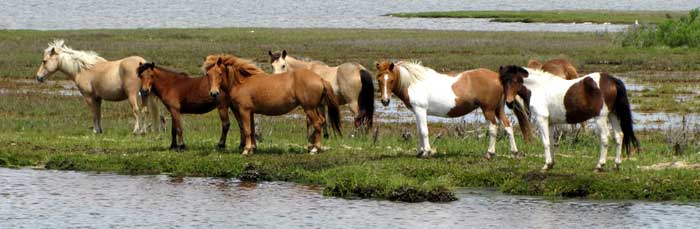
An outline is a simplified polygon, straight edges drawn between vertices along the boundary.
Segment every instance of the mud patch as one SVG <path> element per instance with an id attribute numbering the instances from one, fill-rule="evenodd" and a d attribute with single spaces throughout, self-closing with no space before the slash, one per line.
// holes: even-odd
<path id="1" fill-rule="evenodd" d="M 258 168 L 258 167 L 251 163 L 247 163 L 243 170 L 243 171 L 239 177 L 240 180 L 246 182 L 256 182 L 263 181 L 266 174 Z"/>

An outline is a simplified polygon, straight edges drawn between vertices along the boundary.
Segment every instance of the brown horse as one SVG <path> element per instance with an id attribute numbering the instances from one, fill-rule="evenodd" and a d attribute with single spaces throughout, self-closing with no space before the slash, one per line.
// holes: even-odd
<path id="1" fill-rule="evenodd" d="M 551 73 L 551 74 L 562 78 L 568 80 L 575 79 L 579 77 L 576 68 L 568 61 L 564 59 L 554 59 L 547 61 L 543 64 L 536 60 L 534 58 L 528 62 L 528 68 L 535 69 L 539 69 L 545 72 Z"/>
<path id="2" fill-rule="evenodd" d="M 222 124 L 221 136 L 216 148 L 224 149 L 230 124 L 228 115 L 228 111 L 230 99 L 226 93 L 215 96 L 210 95 L 210 76 L 190 78 L 187 74 L 156 66 L 155 63 L 139 63 L 137 72 L 142 84 L 140 89 L 140 93 L 145 96 L 151 93 L 158 97 L 170 112 L 172 117 L 171 142 L 170 148 L 176 150 L 184 150 L 185 146 L 182 133 L 181 114 L 204 114 L 218 107 L 219 114 Z"/>
<path id="3" fill-rule="evenodd" d="M 325 119 L 318 109 L 322 105 L 327 105 L 329 109 L 329 119 L 334 130 L 340 135 L 340 118 L 338 101 L 329 82 L 325 81 L 321 77 L 309 70 L 301 69 L 289 72 L 271 75 L 264 72 L 254 64 L 248 60 L 225 54 L 207 56 L 203 68 L 211 78 L 210 93 L 215 96 L 222 91 L 230 96 L 232 109 L 245 140 L 243 155 L 251 154 L 256 147 L 252 125 L 254 121 L 254 113 L 275 116 L 286 114 L 301 105 L 307 116 L 307 124 L 313 125 L 314 131 L 309 137 L 309 152 L 313 154 L 321 149 L 321 126 L 325 123 Z"/>
<path id="4" fill-rule="evenodd" d="M 410 110 L 415 114 L 419 139 L 418 156 L 426 157 L 434 153 L 431 149 L 428 137 L 427 115 L 443 117 L 459 117 L 465 115 L 478 108 L 482 110 L 486 119 L 489 123 L 489 144 L 485 157 L 490 160 L 495 154 L 495 148 L 499 118 L 509 136 L 511 152 L 515 157 L 519 156 L 515 142 L 513 130 L 504 111 L 504 101 L 503 88 L 500 82 L 498 73 L 485 69 L 476 69 L 460 73 L 454 77 L 439 73 L 418 63 L 404 62 L 395 63 L 387 61 L 383 61 L 376 66 L 378 71 L 377 77 L 380 87 L 382 104 L 386 106 L 390 103 L 390 92 L 399 97 Z M 514 110 L 521 126 L 525 138 L 529 140 L 529 122 L 526 114 L 521 110 Z"/>

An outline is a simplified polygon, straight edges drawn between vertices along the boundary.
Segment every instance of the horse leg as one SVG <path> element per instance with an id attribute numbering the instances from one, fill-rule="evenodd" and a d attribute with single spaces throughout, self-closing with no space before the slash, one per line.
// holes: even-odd
<path id="1" fill-rule="evenodd" d="M 550 138 L 550 128 L 548 122 L 548 117 L 546 117 L 538 115 L 536 119 L 541 133 L 542 143 L 544 147 L 545 160 L 545 164 L 542 169 L 544 172 L 553 168 L 554 164 L 553 156 L 551 151 L 550 144 L 551 139 Z"/>
<path id="2" fill-rule="evenodd" d="M 176 134 L 173 136 L 176 150 L 184 150 L 185 148 L 182 125 L 181 120 L 181 115 L 178 109 L 173 108 L 169 108 L 172 115 L 173 129 L 172 133 Z M 171 143 L 171 148 L 173 148 L 173 146 Z"/>
<path id="3" fill-rule="evenodd" d="M 86 103 L 90 106 L 91 112 L 93 116 L 93 133 L 98 134 L 102 133 L 101 122 L 101 99 L 96 99 L 89 96 L 85 96 L 84 99 Z"/>
<path id="4" fill-rule="evenodd" d="M 132 107 L 132 112 L 135 118 L 135 123 L 134 128 L 132 132 L 134 134 L 142 134 L 143 130 L 141 124 L 141 111 L 140 106 L 137 95 L 129 95 L 128 99 L 130 104 Z"/>
<path id="5" fill-rule="evenodd" d="M 148 98 L 145 102 L 147 106 L 148 115 L 150 115 L 151 123 L 150 127 L 154 130 L 159 132 L 164 130 L 164 123 L 162 123 L 160 119 L 161 115 L 158 108 L 157 99 L 155 96 L 148 96 Z"/>
<path id="6" fill-rule="evenodd" d="M 594 171 L 597 172 L 602 172 L 604 166 L 606 162 L 609 137 L 608 118 L 607 116 L 600 116 L 595 119 L 596 124 L 598 128 L 600 140 L 600 156 L 598 162 Z"/>
<path id="7" fill-rule="evenodd" d="M 248 155 L 253 153 L 252 138 L 252 122 L 251 113 L 253 112 L 243 109 L 239 108 L 238 112 L 239 112 L 241 119 L 241 124 L 242 131 L 244 135 L 244 147 L 242 153 L 242 155 Z"/>
<path id="8" fill-rule="evenodd" d="M 222 130 L 219 142 L 218 141 L 217 148 L 220 150 L 226 149 L 225 148 L 227 138 L 227 134 L 229 130 L 230 124 L 228 113 L 228 107 L 224 106 L 220 106 L 218 109 L 220 118 L 221 120 L 221 126 Z"/>
<path id="9" fill-rule="evenodd" d="M 612 114 L 610 115 L 609 116 L 610 122 L 612 126 L 613 132 L 613 136 L 615 141 L 616 147 L 615 165 L 615 169 L 619 170 L 620 169 L 620 165 L 622 161 L 621 157 L 623 140 L 624 135 L 621 128 L 619 119 L 618 119 L 616 115 Z"/>
<path id="10" fill-rule="evenodd" d="M 522 156 L 519 152 L 515 141 L 514 132 L 509 119 L 508 119 L 503 108 L 502 108 L 498 110 L 498 114 L 499 118 L 507 133 L 509 137 L 510 149 L 512 157 L 518 159 Z"/>
<path id="11" fill-rule="evenodd" d="M 323 119 L 316 107 L 315 108 L 313 109 L 305 109 L 305 112 L 312 125 L 314 129 L 313 133 L 309 137 L 309 142 L 311 146 L 309 150 L 309 154 L 314 154 L 318 152 L 321 148 L 321 139 L 322 125 L 324 124 Z"/>
<path id="12" fill-rule="evenodd" d="M 237 124 L 239 128 L 239 150 L 244 148 L 245 144 L 245 138 L 242 126 L 242 121 L 240 113 L 237 109 L 231 108 L 232 111 L 237 122 Z"/>
<path id="13" fill-rule="evenodd" d="M 329 138 L 329 134 L 328 127 L 324 121 L 322 125 L 323 131 L 323 138 L 327 139 Z M 325 117 L 327 113 L 326 110 L 327 110 L 325 105 L 320 105 L 318 109 L 320 113 L 321 117 Z"/>
<path id="14" fill-rule="evenodd" d="M 487 151 L 485 158 L 490 160 L 494 155 L 495 157 L 495 149 L 497 133 L 498 130 L 497 121 L 495 117 L 495 111 L 493 110 L 484 110 L 482 109 L 485 117 L 486 119 L 489 123 L 489 143 Z"/>
<path id="15" fill-rule="evenodd" d="M 251 110 L 250 115 L 251 122 L 253 125 L 251 129 L 251 139 L 253 150 L 257 149 L 257 142 L 256 127 L 256 123 L 254 114 Z"/>
<path id="16" fill-rule="evenodd" d="M 429 139 L 429 130 L 427 124 L 427 111 L 425 108 L 415 107 L 413 110 L 416 117 L 416 121 L 417 129 L 419 137 L 419 146 L 417 156 L 422 157 L 426 157 L 432 155 L 433 153 L 430 146 Z"/>

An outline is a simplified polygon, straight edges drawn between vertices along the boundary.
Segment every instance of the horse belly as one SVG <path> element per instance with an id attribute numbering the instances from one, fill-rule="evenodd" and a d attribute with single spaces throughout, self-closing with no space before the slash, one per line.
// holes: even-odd
<path id="1" fill-rule="evenodd" d="M 453 109 L 457 107 L 457 97 L 451 88 L 452 82 L 442 82 L 438 81 L 430 84 L 427 89 L 428 98 L 427 103 L 427 113 L 430 115 L 442 117 L 456 117 L 449 114 Z"/>
<path id="2" fill-rule="evenodd" d="M 215 102 L 210 102 L 212 103 L 199 103 L 193 104 L 181 105 L 180 109 L 181 113 L 192 114 L 202 114 L 210 112 L 212 110 L 218 106 L 219 105 Z"/>

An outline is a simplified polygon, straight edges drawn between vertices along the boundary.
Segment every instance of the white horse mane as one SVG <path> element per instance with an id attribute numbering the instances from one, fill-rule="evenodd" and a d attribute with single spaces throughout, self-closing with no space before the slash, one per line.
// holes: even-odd
<path id="1" fill-rule="evenodd" d="M 401 89 L 406 88 L 412 84 L 425 80 L 432 77 L 441 75 L 429 67 L 422 66 L 420 61 L 410 60 L 412 61 L 400 61 L 396 64 L 399 68 L 400 76 L 401 82 L 400 80 L 400 84 Z M 401 67 L 406 70 L 407 75 L 401 71 Z"/>
<path id="2" fill-rule="evenodd" d="M 537 75 L 551 77 L 560 78 L 562 78 L 551 73 L 545 71 L 541 69 L 535 69 L 531 68 L 523 67 L 527 72 L 528 70 L 528 74 L 535 74 Z"/>
<path id="3" fill-rule="evenodd" d="M 58 56 L 60 65 L 64 71 L 76 74 L 81 71 L 90 69 L 95 64 L 106 60 L 93 51 L 85 51 L 75 50 L 69 47 L 64 44 L 64 40 L 55 40 L 49 43 L 45 53 L 49 52 L 53 49 L 60 50 Z"/>

